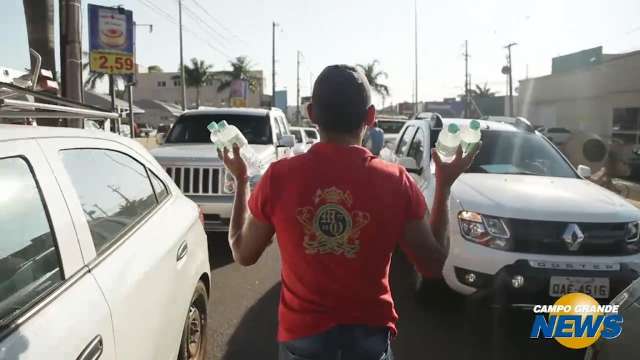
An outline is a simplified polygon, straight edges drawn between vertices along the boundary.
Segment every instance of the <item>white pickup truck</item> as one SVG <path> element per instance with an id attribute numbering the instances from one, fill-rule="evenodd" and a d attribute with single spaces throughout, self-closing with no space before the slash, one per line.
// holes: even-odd
<path id="1" fill-rule="evenodd" d="M 290 134 L 289 127 L 284 113 L 278 109 L 216 108 L 186 111 L 179 117 L 159 148 L 152 150 L 152 154 L 172 178 L 185 195 L 198 204 L 204 212 L 205 230 L 210 232 L 219 231 L 227 231 L 234 197 L 233 192 L 224 188 L 225 169 L 222 161 L 218 158 L 215 148 L 210 141 L 210 132 L 206 129 L 210 122 L 226 120 L 228 124 L 235 126 L 242 132 L 261 161 L 261 174 L 267 169 L 270 163 L 281 158 L 291 156 L 295 140 L 294 136 Z"/>

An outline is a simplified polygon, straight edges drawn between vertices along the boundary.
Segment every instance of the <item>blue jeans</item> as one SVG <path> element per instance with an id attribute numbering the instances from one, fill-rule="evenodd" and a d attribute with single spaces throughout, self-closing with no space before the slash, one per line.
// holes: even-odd
<path id="1" fill-rule="evenodd" d="M 374 327 L 359 325 L 339 325 L 319 334 L 286 342 L 279 343 L 279 360 L 393 360 L 390 342 L 390 330 L 386 327 Z"/>

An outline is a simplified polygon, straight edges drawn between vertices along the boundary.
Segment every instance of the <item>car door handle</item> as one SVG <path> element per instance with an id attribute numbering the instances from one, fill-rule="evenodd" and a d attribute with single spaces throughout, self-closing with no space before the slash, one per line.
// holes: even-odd
<path id="1" fill-rule="evenodd" d="M 75 360 L 96 360 L 100 358 L 103 352 L 104 348 L 103 340 L 101 336 L 102 335 L 98 335 L 91 340 L 91 341 L 84 349 Z"/>
<path id="2" fill-rule="evenodd" d="M 176 261 L 179 261 L 187 255 L 188 251 L 188 245 L 186 241 L 183 241 L 179 247 L 177 252 L 177 256 Z"/>

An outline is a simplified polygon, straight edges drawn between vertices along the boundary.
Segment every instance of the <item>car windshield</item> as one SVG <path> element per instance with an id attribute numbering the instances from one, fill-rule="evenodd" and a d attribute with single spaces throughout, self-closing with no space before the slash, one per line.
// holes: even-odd
<path id="1" fill-rule="evenodd" d="M 210 142 L 210 133 L 206 126 L 214 121 L 217 122 L 224 120 L 230 125 L 237 127 L 243 133 L 249 144 L 272 144 L 272 137 L 269 116 L 229 114 L 199 114 L 197 115 L 182 115 L 176 122 L 167 137 L 166 143 L 205 143 Z"/>
<path id="2" fill-rule="evenodd" d="M 294 135 L 295 138 L 297 143 L 303 143 L 302 135 L 300 130 L 296 129 L 293 129 L 290 131 L 292 135 Z"/>
<path id="3" fill-rule="evenodd" d="M 478 155 L 467 172 L 476 173 L 510 174 L 576 178 L 576 173 L 555 148 L 540 136 L 533 133 L 508 131 L 482 131 L 482 146 Z"/>
<path id="4" fill-rule="evenodd" d="M 398 134 L 404 125 L 404 122 L 398 121 L 392 121 L 378 120 L 377 123 L 378 123 L 378 127 L 383 130 L 385 134 Z"/>

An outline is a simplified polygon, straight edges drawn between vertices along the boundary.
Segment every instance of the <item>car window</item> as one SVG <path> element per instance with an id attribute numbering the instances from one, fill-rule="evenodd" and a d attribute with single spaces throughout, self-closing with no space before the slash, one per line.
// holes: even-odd
<path id="1" fill-rule="evenodd" d="M 377 121 L 378 125 L 377 126 L 386 134 L 395 134 L 399 133 L 404 125 L 404 122 L 400 121 L 380 120 Z"/>
<path id="2" fill-rule="evenodd" d="M 419 167 L 422 162 L 424 151 L 425 151 L 424 142 L 424 132 L 422 128 L 417 128 L 417 130 L 408 151 L 407 156 L 411 157 L 415 159 Z"/>
<path id="3" fill-rule="evenodd" d="M 276 136 L 276 140 L 279 141 L 283 134 L 283 132 L 279 121 L 278 120 L 277 116 L 274 116 L 273 118 L 275 134 Z"/>
<path id="4" fill-rule="evenodd" d="M 74 149 L 62 151 L 62 160 L 75 188 L 91 232 L 92 237 L 97 253 L 103 251 L 153 208 L 158 204 L 145 167 L 134 159 L 120 152 L 98 149 Z"/>
<path id="5" fill-rule="evenodd" d="M 289 131 L 287 130 L 286 121 L 283 116 L 277 116 L 278 122 L 279 122 L 282 134 L 289 134 Z"/>
<path id="6" fill-rule="evenodd" d="M 316 132 L 312 130 L 305 130 L 305 134 L 306 134 L 308 138 L 316 140 L 318 137 Z"/>
<path id="7" fill-rule="evenodd" d="M 233 125 L 240 130 L 250 144 L 272 144 L 271 129 L 268 116 L 262 115 L 226 114 L 217 114 L 188 114 L 180 116 L 166 138 L 166 143 L 210 143 L 210 132 L 206 127 L 213 121 L 218 122 L 225 120 L 229 125 Z"/>
<path id="8" fill-rule="evenodd" d="M 523 175 L 538 175 L 543 176 L 576 178 L 575 172 L 557 150 L 540 136 L 533 133 L 508 131 L 482 131 L 482 146 L 477 156 L 468 171 L 478 173 L 510 174 Z"/>
<path id="9" fill-rule="evenodd" d="M 301 131 L 296 129 L 292 129 L 294 130 L 291 130 L 291 134 L 294 135 L 295 138 L 297 143 L 303 143 L 303 140 Z"/>
<path id="10" fill-rule="evenodd" d="M 151 171 L 149 171 L 151 182 L 157 198 L 157 200 L 160 204 L 164 199 L 168 197 L 168 191 L 163 181 Z"/>
<path id="11" fill-rule="evenodd" d="M 416 131 L 416 130 L 415 126 L 408 126 L 404 131 L 402 135 L 398 141 L 397 146 L 396 155 L 401 156 L 403 156 L 407 154 L 408 148 L 413 137 Z"/>
<path id="12" fill-rule="evenodd" d="M 0 243 L 0 329 L 10 322 L 40 299 L 62 281 L 63 275 L 55 239 L 40 191 L 27 162 L 21 158 L 6 158 L 0 160 L 0 228 L 2 232 Z"/>

